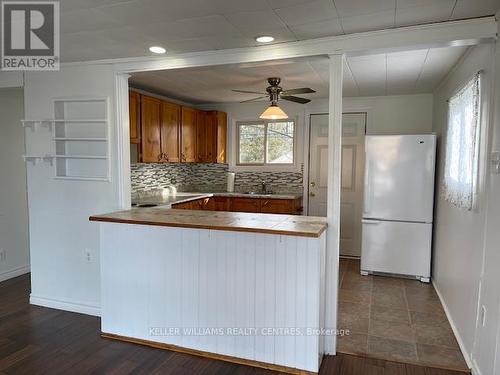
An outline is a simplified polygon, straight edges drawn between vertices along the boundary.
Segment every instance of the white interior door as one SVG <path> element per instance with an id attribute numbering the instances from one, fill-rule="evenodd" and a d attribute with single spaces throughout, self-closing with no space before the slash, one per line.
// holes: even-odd
<path id="1" fill-rule="evenodd" d="M 329 118 L 328 114 L 315 114 L 310 116 L 310 128 L 309 171 L 309 183 L 308 214 L 311 216 L 327 216 L 327 191 L 328 159 L 328 122 Z"/>
<path id="2" fill-rule="evenodd" d="M 364 141 L 366 125 L 366 113 L 344 113 L 342 123 L 342 137 L 341 212 L 340 235 L 340 255 L 361 256 L 361 225 L 363 202 L 364 150 Z M 328 114 L 319 114 L 311 115 L 310 138 L 309 179 L 309 204 L 308 214 L 314 216 L 327 216 L 327 186 Z"/>

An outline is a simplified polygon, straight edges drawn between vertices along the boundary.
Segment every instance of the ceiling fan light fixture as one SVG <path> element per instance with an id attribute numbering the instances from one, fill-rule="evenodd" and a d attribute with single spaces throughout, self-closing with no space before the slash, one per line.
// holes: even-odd
<path id="1" fill-rule="evenodd" d="M 275 104 L 271 104 L 260 116 L 261 119 L 274 120 L 284 119 L 288 119 L 288 115 L 277 105 Z"/>
<path id="2" fill-rule="evenodd" d="M 265 35 L 263 36 L 259 36 L 255 38 L 256 41 L 260 43 L 269 43 L 273 41 L 274 41 L 275 38 L 271 36 Z"/>

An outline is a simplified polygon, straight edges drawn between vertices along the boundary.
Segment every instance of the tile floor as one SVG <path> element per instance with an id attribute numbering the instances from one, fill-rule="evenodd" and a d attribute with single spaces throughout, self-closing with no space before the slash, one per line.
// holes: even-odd
<path id="1" fill-rule="evenodd" d="M 419 282 L 421 281 L 379 276 L 361 276 L 359 272 L 359 260 L 341 259 L 340 264 L 339 317 L 339 329 L 349 329 L 351 334 L 338 338 L 338 352 L 353 354 L 449 369 L 468 371 L 467 367 L 438 297 L 432 285 Z"/>

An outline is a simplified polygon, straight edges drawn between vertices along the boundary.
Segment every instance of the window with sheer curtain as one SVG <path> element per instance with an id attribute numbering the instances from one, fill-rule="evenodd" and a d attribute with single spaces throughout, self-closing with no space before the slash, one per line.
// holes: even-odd
<path id="1" fill-rule="evenodd" d="M 472 210 L 475 206 L 478 175 L 478 164 L 480 121 L 480 74 L 478 73 L 449 100 L 448 121 L 446 137 L 445 166 L 441 192 L 443 197 L 454 206 L 467 210 Z"/>

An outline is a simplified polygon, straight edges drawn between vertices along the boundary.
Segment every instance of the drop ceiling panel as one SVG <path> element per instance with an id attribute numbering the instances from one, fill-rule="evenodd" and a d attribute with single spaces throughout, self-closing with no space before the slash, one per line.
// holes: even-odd
<path id="1" fill-rule="evenodd" d="M 416 89 L 421 92 L 426 92 L 433 91 L 459 60 L 467 50 L 467 47 L 456 47 L 452 48 L 438 48 L 430 49 L 419 80 L 416 85 Z"/>
<path id="2" fill-rule="evenodd" d="M 230 23 L 222 15 L 211 15 L 213 16 L 200 17 L 181 20 L 173 22 L 158 23 L 143 25 L 142 30 L 143 28 L 145 34 L 150 36 L 161 35 L 164 40 L 178 40 L 210 36 L 225 36 L 230 35 L 234 37 L 243 35 Z"/>
<path id="3" fill-rule="evenodd" d="M 404 26 L 413 25 L 417 23 L 436 22 L 445 21 L 449 19 L 452 13 L 456 0 L 441 0 L 434 3 L 418 6 L 400 6 L 399 1 L 396 11 L 396 26 Z"/>
<path id="4" fill-rule="evenodd" d="M 355 0 L 357 1 L 349 0 L 334 0 L 335 6 L 340 16 L 343 17 L 358 15 L 363 15 L 376 13 L 382 11 L 390 10 L 394 11 L 396 4 L 396 0 Z"/>
<path id="5" fill-rule="evenodd" d="M 353 33 L 376 30 L 390 28 L 394 26 L 394 11 L 390 10 L 371 14 L 350 16 L 342 18 L 341 22 L 344 32 L 348 34 Z"/>
<path id="6" fill-rule="evenodd" d="M 337 17 L 337 13 L 331 0 L 315 0 L 315 1 L 289 6 L 284 8 L 276 9 L 275 12 L 287 25 L 292 26 L 328 20 Z"/>
<path id="7" fill-rule="evenodd" d="M 311 39 L 329 36 L 335 35 L 339 35 L 343 34 L 343 30 L 341 25 L 339 19 L 336 18 L 328 20 L 304 24 L 302 25 L 290 26 L 291 30 L 298 39 L 302 40 L 307 39 Z"/>
<path id="8" fill-rule="evenodd" d="M 458 0 L 452 15 L 452 19 L 462 19 L 467 18 L 478 17 L 486 15 L 495 15 L 500 9 L 500 4 L 498 0 Z"/>
<path id="9" fill-rule="evenodd" d="M 364 96 L 377 95 L 385 95 L 386 91 L 386 54 L 378 54 L 380 55 L 375 55 L 355 57 L 348 59 L 349 66 L 353 75 L 355 78 L 358 85 L 360 95 Z"/>
<path id="10" fill-rule="evenodd" d="M 387 94 L 390 95 L 406 94 L 413 93 L 423 68 L 427 56 L 428 50 L 422 50 L 418 51 L 414 51 L 387 55 Z"/>

